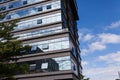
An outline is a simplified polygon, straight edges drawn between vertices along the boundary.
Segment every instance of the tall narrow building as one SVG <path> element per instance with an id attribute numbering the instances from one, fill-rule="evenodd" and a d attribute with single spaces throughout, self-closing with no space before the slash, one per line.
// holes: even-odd
<path id="1" fill-rule="evenodd" d="M 78 14 L 78 10 L 76 2 L 76 0 L 0 0 L 0 5 L 1 11 L 0 9 L 0 14 L 7 11 L 9 12 L 4 19 L 0 20 L 0 23 L 5 22 L 12 20 L 19 20 L 15 29 L 12 33 L 15 35 L 13 36 L 19 36 L 18 40 L 19 39 L 23 41 L 23 45 L 28 45 L 32 46 L 31 51 L 29 52 L 22 52 L 23 56 L 22 55 L 18 61 L 18 65 L 25 63 L 29 64 L 29 71 L 30 72 L 26 73 L 21 72 L 15 76 L 18 80 L 81 80 L 82 70 L 81 64 L 81 60 L 78 37 L 77 20 L 79 19 Z"/>

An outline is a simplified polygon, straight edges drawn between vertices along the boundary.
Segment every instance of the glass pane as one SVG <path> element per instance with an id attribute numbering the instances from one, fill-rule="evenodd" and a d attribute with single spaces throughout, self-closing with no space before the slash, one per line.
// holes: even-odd
<path id="1" fill-rule="evenodd" d="M 47 69 L 48 67 L 48 63 L 42 63 L 41 69 Z"/>

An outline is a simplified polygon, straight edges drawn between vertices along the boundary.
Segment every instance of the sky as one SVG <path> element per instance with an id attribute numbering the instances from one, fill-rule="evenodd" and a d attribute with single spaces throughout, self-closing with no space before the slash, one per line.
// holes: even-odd
<path id="1" fill-rule="evenodd" d="M 78 23 L 79 35 L 80 46 L 82 59 L 83 73 L 85 76 L 90 78 L 90 80 L 116 80 L 114 79 L 118 78 L 118 71 L 120 71 L 120 0 L 77 0 L 78 8 L 79 19 Z"/>

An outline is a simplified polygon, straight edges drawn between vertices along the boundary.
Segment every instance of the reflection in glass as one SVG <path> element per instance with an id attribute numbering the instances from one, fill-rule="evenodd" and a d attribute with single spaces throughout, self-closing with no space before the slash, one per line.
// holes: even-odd
<path id="1" fill-rule="evenodd" d="M 10 10 L 12 8 L 16 8 L 21 7 L 25 5 L 31 4 L 43 1 L 46 1 L 44 0 L 16 0 L 16 1 L 9 3 L 5 3 L 7 4 L 0 5 L 0 8 L 5 7 L 7 8 L 0 11 L 1 13 L 1 11 Z M 5 2 L 9 0 L 7 0 L 0 0 L 0 2 Z"/>
<path id="2" fill-rule="evenodd" d="M 11 16 L 11 19 L 14 19 L 23 17 L 31 15 L 36 14 L 47 11 L 54 9 L 56 9 L 60 8 L 60 1 L 56 1 L 48 4 L 43 5 L 39 5 L 32 7 L 28 8 L 30 7 L 17 11 L 14 11 L 7 14 Z M 6 10 L 6 6 L 2 6 L 1 8 L 0 6 L 0 10 Z M 13 5 L 11 4 L 9 4 L 9 8 L 13 8 Z M 27 1 L 25 0 L 23 2 L 23 4 L 27 4 Z M 9 19 L 5 17 L 3 20 L 5 20 L 3 21 L 7 20 Z M 17 15 L 19 16 L 14 16 Z"/>
<path id="3" fill-rule="evenodd" d="M 29 66 L 29 71 L 33 73 L 34 72 L 41 72 L 39 73 L 48 72 L 60 71 L 65 70 L 71 70 L 71 61 L 70 56 L 63 56 L 65 57 L 60 57 L 52 58 L 42 59 L 35 61 L 29 61 L 24 63 L 27 63 Z M 20 65 L 23 63 L 19 63 Z"/>
<path id="4" fill-rule="evenodd" d="M 61 13 L 57 13 L 55 14 L 54 14 L 42 17 L 35 18 L 28 20 L 19 22 L 18 24 L 17 22 L 17 27 L 15 27 L 15 30 L 20 30 L 34 27 L 38 27 L 36 26 L 47 24 L 59 21 L 61 21 Z"/>
<path id="5" fill-rule="evenodd" d="M 60 38 L 56 39 L 43 41 L 39 42 L 37 42 L 26 44 L 24 45 L 37 46 L 43 51 L 43 52 L 56 50 L 65 49 L 69 48 L 69 38 L 67 37 L 63 37 L 65 38 Z M 62 46 L 65 45 L 67 46 Z"/>
<path id="6" fill-rule="evenodd" d="M 39 36 L 51 34 L 59 32 L 66 30 L 67 29 L 62 29 L 62 27 L 55 27 L 53 28 L 44 29 L 40 30 L 32 31 L 27 33 L 19 34 L 14 34 L 14 37 L 20 37 L 17 39 L 24 39 L 31 38 Z M 64 46 L 64 45 L 63 44 L 63 46 Z"/>

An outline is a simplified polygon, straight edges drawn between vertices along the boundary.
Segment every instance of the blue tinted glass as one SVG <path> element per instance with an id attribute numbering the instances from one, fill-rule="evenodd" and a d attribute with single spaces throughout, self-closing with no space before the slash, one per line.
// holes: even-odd
<path id="1" fill-rule="evenodd" d="M 21 16 L 24 16 L 29 13 L 28 12 L 27 10 L 23 10 L 21 11 L 17 11 L 19 12 L 15 13 Z"/>
<path id="2" fill-rule="evenodd" d="M 11 19 L 11 15 L 7 15 L 6 19 Z"/>
<path id="3" fill-rule="evenodd" d="M 6 6 L 4 6 L 0 8 L 2 9 L 0 10 L 6 10 Z"/>
<path id="4" fill-rule="evenodd" d="M 14 7 L 15 8 L 16 8 L 22 5 L 22 2 L 20 0 L 12 3 Z"/>
<path id="5" fill-rule="evenodd" d="M 37 46 L 32 46 L 31 51 L 33 51 L 37 49 Z"/>
<path id="6" fill-rule="evenodd" d="M 48 5 L 47 3 L 47 5 L 37 6 L 29 8 L 23 9 L 25 10 L 21 10 L 11 13 L 8 14 L 11 15 L 11 19 L 19 18 L 22 17 L 31 15 L 36 14 L 41 11 L 46 11 L 48 10 L 42 8 L 45 7 L 48 9 L 52 9 L 52 7 L 50 6 L 54 5 L 52 6 L 56 5 L 56 3 L 52 3 Z M 15 8 L 17 6 L 19 6 L 23 4 L 22 0 L 21 0 L 14 2 L 10 4 L 9 4 L 8 8 Z M 6 10 L 7 8 L 5 5 L 3 8 L 2 6 L 2 10 Z M 40 22 L 39 20 L 38 24 L 44 23 L 42 21 Z M 10 18 L 5 18 L 8 19 Z M 19 1 L 19 5 L 18 3 Z M 57 3 L 59 3 L 58 1 Z M 48 21 L 50 21 L 49 19 Z M 56 8 L 57 8 L 57 7 L 56 6 Z M 53 9 L 54 9 L 54 8 L 53 7 Z"/>
<path id="7" fill-rule="evenodd" d="M 51 9 L 51 5 L 47 5 L 47 9 Z"/>
<path id="8" fill-rule="evenodd" d="M 7 0 L 0 0 L 0 2 L 5 2 L 9 0 Z"/>
<path id="9" fill-rule="evenodd" d="M 37 24 L 42 24 L 42 19 L 38 19 L 40 20 L 37 20 Z"/>
<path id="10" fill-rule="evenodd" d="M 42 7 L 37 7 L 39 8 L 36 10 L 41 11 L 44 9 Z"/>
<path id="11" fill-rule="evenodd" d="M 8 6 L 10 7 L 8 8 L 13 8 L 13 4 L 12 4 Z"/>
<path id="12" fill-rule="evenodd" d="M 23 5 L 27 4 L 27 0 L 25 0 L 24 2 L 23 0 Z"/>

